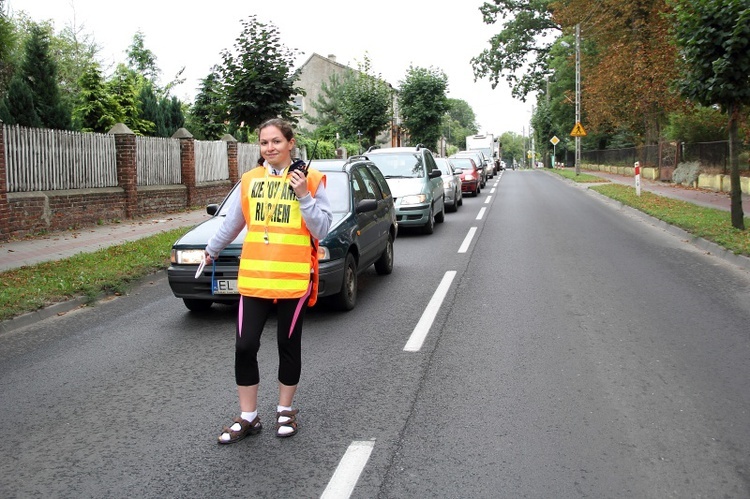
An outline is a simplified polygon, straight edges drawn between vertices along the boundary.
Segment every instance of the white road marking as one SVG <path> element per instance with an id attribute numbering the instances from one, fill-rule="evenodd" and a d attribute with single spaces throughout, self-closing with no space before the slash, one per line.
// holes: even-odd
<path id="1" fill-rule="evenodd" d="M 322 494 L 320 499 L 338 499 L 349 498 L 352 493 L 360 475 L 364 468 L 373 450 L 375 441 L 371 440 L 369 441 L 356 441 L 352 442 L 341 459 L 335 471 L 326 488 Z"/>
<path id="2" fill-rule="evenodd" d="M 414 329 L 403 350 L 413 352 L 419 351 L 426 337 L 455 276 L 457 271 L 447 271 L 423 313 L 418 323 Z"/>
<path id="3" fill-rule="evenodd" d="M 487 196 L 484 202 L 484 204 L 489 204 L 490 200 L 491 202 L 492 197 L 491 195 L 489 196 Z"/>
<path id="4" fill-rule="evenodd" d="M 477 228 L 475 227 L 471 227 L 468 232 L 459 249 L 457 253 L 466 253 L 476 232 Z"/>
<path id="5" fill-rule="evenodd" d="M 486 210 L 486 208 L 484 207 L 482 207 L 479 212 L 476 218 L 476 220 L 481 220 L 483 217 Z"/>

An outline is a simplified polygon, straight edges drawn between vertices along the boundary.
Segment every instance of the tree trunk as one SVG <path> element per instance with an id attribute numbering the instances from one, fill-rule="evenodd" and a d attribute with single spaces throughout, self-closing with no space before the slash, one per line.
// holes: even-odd
<path id="1" fill-rule="evenodd" d="M 739 103 L 732 103 L 728 109 L 729 113 L 729 150 L 730 162 L 731 200 L 731 219 L 733 227 L 744 231 L 744 215 L 742 205 L 742 196 L 739 171 L 738 127 L 738 123 L 740 107 Z"/>

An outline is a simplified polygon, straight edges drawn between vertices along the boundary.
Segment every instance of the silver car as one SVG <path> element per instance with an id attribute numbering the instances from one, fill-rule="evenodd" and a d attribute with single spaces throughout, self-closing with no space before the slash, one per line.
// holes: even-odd
<path id="1" fill-rule="evenodd" d="M 435 157 L 435 161 L 442 174 L 444 190 L 444 202 L 446 211 L 453 212 L 457 211 L 458 207 L 462 205 L 462 192 L 460 172 L 458 174 L 452 162 L 447 158 Z"/>

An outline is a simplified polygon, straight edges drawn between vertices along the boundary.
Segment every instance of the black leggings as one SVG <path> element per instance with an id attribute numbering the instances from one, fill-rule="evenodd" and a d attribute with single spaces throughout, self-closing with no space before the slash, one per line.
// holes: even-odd
<path id="1" fill-rule="evenodd" d="M 235 367 L 236 385 L 241 386 L 258 385 L 260 380 L 257 356 L 260 345 L 260 338 L 270 312 L 276 306 L 277 313 L 277 339 L 279 356 L 278 379 L 282 384 L 290 386 L 299 384 L 301 370 L 301 337 L 303 321 L 307 306 L 307 296 L 300 299 L 279 299 L 274 306 L 274 299 L 267 299 L 242 296 L 239 307 L 236 336 Z"/>

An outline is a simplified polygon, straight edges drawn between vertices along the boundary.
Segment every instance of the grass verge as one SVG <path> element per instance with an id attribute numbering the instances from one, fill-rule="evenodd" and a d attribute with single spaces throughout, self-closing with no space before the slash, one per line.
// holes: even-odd
<path id="1" fill-rule="evenodd" d="M 642 190 L 640 196 L 636 195 L 634 187 L 616 184 L 589 187 L 606 196 L 684 230 L 695 236 L 700 237 L 713 242 L 736 254 L 750 256 L 750 218 L 745 217 L 746 231 L 738 230 L 731 225 L 730 213 L 726 211 L 698 206 L 691 203 L 661 196 Z"/>
<path id="2" fill-rule="evenodd" d="M 34 311 L 54 303 L 82 296 L 87 297 L 91 303 L 103 294 L 117 294 L 126 292 L 129 284 L 155 272 L 166 268 L 169 264 L 170 251 L 174 241 L 188 231 L 189 227 L 164 232 L 138 240 L 99 250 L 93 253 L 81 253 L 70 258 L 28 266 L 0 273 L 0 320 L 6 320 L 25 313 Z"/>
<path id="3" fill-rule="evenodd" d="M 596 183 L 609 182 L 609 180 L 594 175 L 582 173 L 576 175 L 574 171 L 556 169 L 552 169 L 548 171 L 550 171 L 568 179 L 581 183 Z"/>

